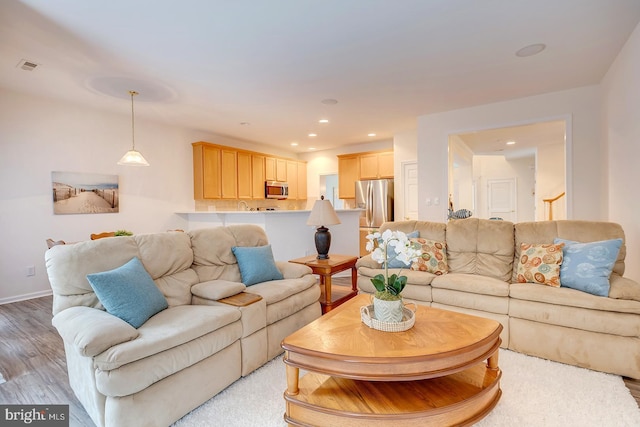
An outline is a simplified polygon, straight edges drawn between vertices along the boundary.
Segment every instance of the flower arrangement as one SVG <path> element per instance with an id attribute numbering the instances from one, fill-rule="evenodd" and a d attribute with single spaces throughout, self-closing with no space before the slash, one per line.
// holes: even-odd
<path id="1" fill-rule="evenodd" d="M 409 266 L 412 260 L 421 256 L 421 246 L 407 238 L 406 234 L 400 231 L 385 230 L 382 234 L 378 232 L 373 233 L 366 236 L 367 240 L 366 248 L 371 254 L 372 259 L 381 264 L 384 263 L 385 273 L 376 275 L 371 281 L 376 289 L 375 297 L 382 300 L 389 301 L 400 300 L 402 292 L 407 282 L 407 277 L 395 273 L 390 275 L 388 265 L 391 260 L 396 259 Z"/>

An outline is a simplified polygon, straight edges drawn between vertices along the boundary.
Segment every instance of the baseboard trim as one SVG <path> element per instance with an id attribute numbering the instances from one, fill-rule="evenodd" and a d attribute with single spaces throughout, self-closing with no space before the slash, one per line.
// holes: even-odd
<path id="1" fill-rule="evenodd" d="M 4 298 L 0 298 L 0 305 L 2 305 L 21 301 L 48 296 L 52 295 L 52 290 L 45 290 L 47 291 L 42 291 L 26 294 L 15 296 Z"/>

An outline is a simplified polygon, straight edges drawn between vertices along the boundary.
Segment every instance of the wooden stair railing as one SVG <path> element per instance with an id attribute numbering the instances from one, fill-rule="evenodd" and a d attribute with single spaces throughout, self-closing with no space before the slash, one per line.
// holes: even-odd
<path id="1" fill-rule="evenodd" d="M 549 203 L 549 220 L 553 220 L 553 208 L 552 210 L 553 203 L 565 195 L 565 192 L 562 192 L 557 196 L 553 198 L 545 199 L 543 199 L 544 204 L 545 203 Z"/>

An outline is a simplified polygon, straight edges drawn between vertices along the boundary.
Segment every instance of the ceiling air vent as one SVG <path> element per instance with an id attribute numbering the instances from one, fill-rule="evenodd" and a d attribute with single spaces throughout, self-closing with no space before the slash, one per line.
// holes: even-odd
<path id="1" fill-rule="evenodd" d="M 18 65 L 18 67 L 22 69 L 22 70 L 31 71 L 35 70 L 38 65 L 38 64 L 31 61 L 26 60 L 22 59 Z"/>

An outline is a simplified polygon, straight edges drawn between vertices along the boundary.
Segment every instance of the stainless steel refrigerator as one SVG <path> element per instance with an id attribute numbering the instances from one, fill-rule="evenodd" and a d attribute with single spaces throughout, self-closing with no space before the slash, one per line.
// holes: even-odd
<path id="1" fill-rule="evenodd" d="M 364 210 L 360 219 L 360 228 L 377 228 L 384 222 L 393 221 L 394 217 L 394 190 L 393 179 L 380 179 L 376 180 L 365 180 L 356 182 L 356 207 Z"/>

